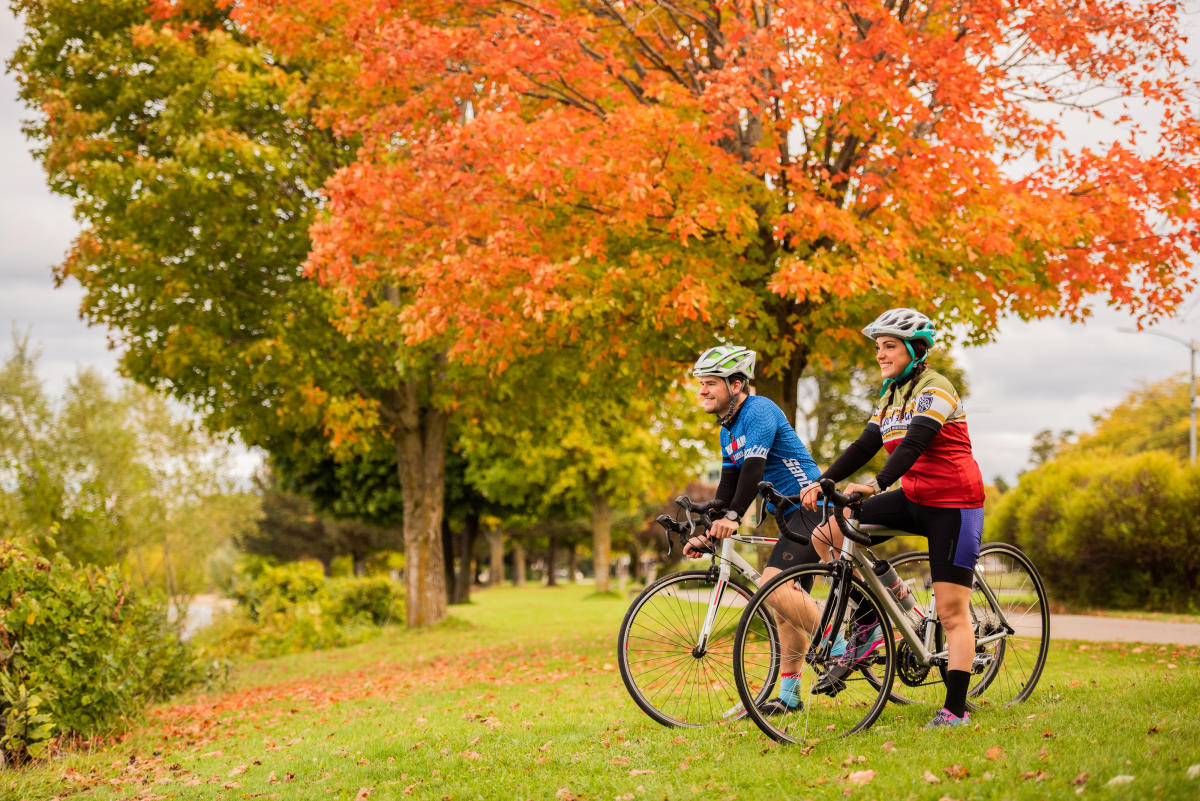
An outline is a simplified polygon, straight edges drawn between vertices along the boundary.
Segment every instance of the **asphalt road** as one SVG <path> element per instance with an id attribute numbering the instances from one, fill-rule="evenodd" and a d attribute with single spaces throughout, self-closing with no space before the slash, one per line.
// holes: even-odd
<path id="1" fill-rule="evenodd" d="M 1056 640 L 1080 640 L 1114 642 L 1139 642 L 1193 646 L 1200 645 L 1200 624 L 1167 622 L 1107 617 L 1072 615 L 1051 615 L 1051 639 Z"/>

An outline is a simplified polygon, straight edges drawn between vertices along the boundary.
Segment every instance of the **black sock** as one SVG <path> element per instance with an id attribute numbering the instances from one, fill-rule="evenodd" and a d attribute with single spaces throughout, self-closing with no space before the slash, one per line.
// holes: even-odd
<path id="1" fill-rule="evenodd" d="M 962 717 L 966 712 L 966 698 L 971 672 L 959 670 L 948 670 L 945 677 L 946 697 L 944 707 L 957 717 Z"/>

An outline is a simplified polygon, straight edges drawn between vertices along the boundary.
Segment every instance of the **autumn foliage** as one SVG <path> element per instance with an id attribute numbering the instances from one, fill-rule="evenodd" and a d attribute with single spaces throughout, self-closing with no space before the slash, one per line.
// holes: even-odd
<path id="1" fill-rule="evenodd" d="M 826 348 L 886 304 L 914 304 L 985 337 L 1003 313 L 1085 315 L 1089 296 L 1098 292 L 1146 317 L 1172 307 L 1184 289 L 1188 253 L 1198 245 L 1197 196 L 1200 127 L 1186 78 L 1178 2 L 883 2 L 624 0 L 358 2 L 246 0 L 237 18 L 273 49 L 319 65 L 314 83 L 325 123 L 364 142 L 357 159 L 328 182 L 329 212 L 316 227 L 309 268 L 345 292 L 352 311 L 365 286 L 380 279 L 407 288 L 400 322 L 410 344 L 447 338 L 455 356 L 505 360 L 519 349 L 589 337 L 611 355 L 666 341 L 656 355 L 680 358 L 688 352 L 659 332 L 723 333 L 766 351 L 768 375 L 794 380 L 815 347 Z M 1079 143 L 1080 121 L 1092 121 L 1096 146 Z"/>

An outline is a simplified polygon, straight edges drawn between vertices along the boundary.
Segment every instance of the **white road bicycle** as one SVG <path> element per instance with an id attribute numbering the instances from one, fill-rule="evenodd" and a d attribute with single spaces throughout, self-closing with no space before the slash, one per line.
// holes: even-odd
<path id="1" fill-rule="evenodd" d="M 648 585 L 635 599 L 623 619 L 618 636 L 617 653 L 622 679 L 635 703 L 654 720 L 666 726 L 695 727 L 741 719 L 746 715 L 733 679 L 733 639 L 741 618 L 761 579 L 760 573 L 735 551 L 735 544 L 774 545 L 778 538 L 738 535 L 720 540 L 708 569 L 685 570 L 667 575 Z M 675 499 L 684 517 L 678 520 L 662 514 L 656 521 L 666 529 L 670 552 L 672 534 L 677 535 L 680 548 L 693 536 L 704 533 L 710 524 L 703 513 L 710 507 L 682 496 Z M 761 608 L 747 624 L 767 642 L 777 642 L 771 610 Z"/>

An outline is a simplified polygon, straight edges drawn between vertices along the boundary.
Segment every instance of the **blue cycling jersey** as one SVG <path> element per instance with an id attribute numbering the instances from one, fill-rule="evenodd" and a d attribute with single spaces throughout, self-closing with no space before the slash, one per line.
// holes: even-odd
<path id="1" fill-rule="evenodd" d="M 766 457 L 763 480 L 772 483 L 777 491 L 785 495 L 796 495 L 804 487 L 819 477 L 820 472 L 809 452 L 789 423 L 781 409 L 767 397 L 749 395 L 738 410 L 731 424 L 721 427 L 722 466 L 741 469 L 746 458 Z"/>

